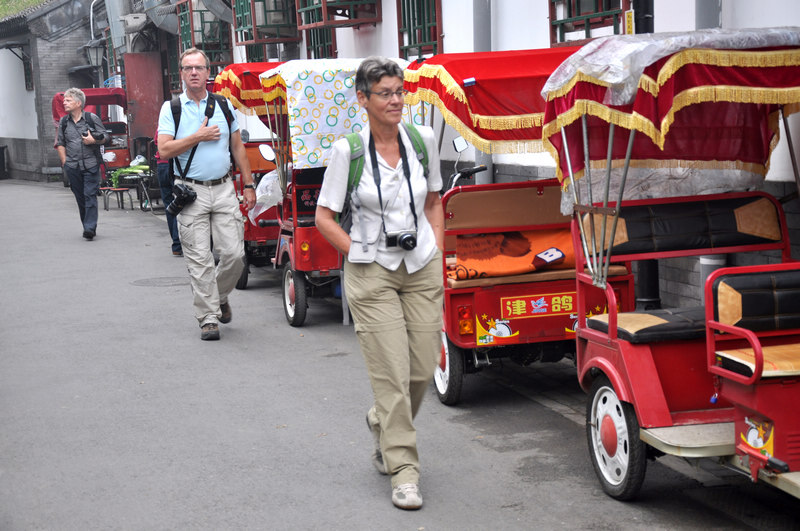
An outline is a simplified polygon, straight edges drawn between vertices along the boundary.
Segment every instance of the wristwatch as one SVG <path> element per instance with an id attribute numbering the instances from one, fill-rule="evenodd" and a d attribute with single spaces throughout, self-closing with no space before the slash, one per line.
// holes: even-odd
<path id="1" fill-rule="evenodd" d="M 255 190 L 255 185 L 253 184 L 247 184 L 242 188 L 246 189 L 250 189 Z"/>

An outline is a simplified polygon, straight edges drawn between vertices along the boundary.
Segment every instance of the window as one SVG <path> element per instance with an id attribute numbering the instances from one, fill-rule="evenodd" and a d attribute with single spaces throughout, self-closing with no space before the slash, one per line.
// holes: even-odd
<path id="1" fill-rule="evenodd" d="M 320 28 L 305 30 L 307 57 L 312 59 L 333 58 L 337 57 L 335 28 L 320 27 Z"/>
<path id="2" fill-rule="evenodd" d="M 441 18 L 441 0 L 397 0 L 399 44 L 399 55 L 406 59 L 413 59 L 428 55 L 440 53 L 442 49 L 442 41 L 440 24 Z"/>
<path id="3" fill-rule="evenodd" d="M 548 0 L 549 4 L 551 27 L 551 45 L 562 43 L 581 44 L 587 40 L 602 36 L 624 33 L 624 13 L 631 8 L 632 0 Z"/>

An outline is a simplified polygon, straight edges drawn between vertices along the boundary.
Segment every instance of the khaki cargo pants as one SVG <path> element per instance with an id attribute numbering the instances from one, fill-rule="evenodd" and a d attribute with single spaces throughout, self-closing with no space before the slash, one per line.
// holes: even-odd
<path id="1" fill-rule="evenodd" d="M 381 429 L 381 450 L 387 470 L 392 477 L 392 486 L 408 483 L 418 483 L 420 470 L 413 420 L 419 409 L 440 357 L 441 343 L 443 289 L 441 252 L 437 251 L 433 259 L 422 269 L 413 274 L 407 272 L 403 262 L 396 271 L 390 271 L 377 264 L 345 263 L 345 290 L 374 394 L 375 408 Z"/>

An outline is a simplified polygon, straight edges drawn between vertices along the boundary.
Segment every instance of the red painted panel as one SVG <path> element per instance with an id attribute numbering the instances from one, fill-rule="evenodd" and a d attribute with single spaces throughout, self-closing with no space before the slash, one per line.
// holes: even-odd
<path id="1" fill-rule="evenodd" d="M 160 54 L 156 52 L 147 52 L 145 53 L 128 53 L 124 54 L 126 88 L 128 104 L 129 128 L 129 135 L 131 139 L 142 137 L 154 138 L 160 109 L 164 101 L 162 74 Z"/>

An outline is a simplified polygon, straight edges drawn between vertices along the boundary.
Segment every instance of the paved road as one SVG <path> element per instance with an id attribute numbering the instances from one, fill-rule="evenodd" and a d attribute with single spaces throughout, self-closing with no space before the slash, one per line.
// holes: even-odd
<path id="1" fill-rule="evenodd" d="M 223 326 L 221 342 L 201 342 L 191 310 L 187 273 L 182 260 L 171 257 L 164 218 L 129 210 L 101 211 L 97 239 L 84 242 L 72 195 L 60 185 L 0 180 L 0 437 L 0 530 L 53 529 L 555 529 L 800 529 L 800 503 L 774 490 L 667 461 L 650 465 L 642 496 L 634 503 L 619 503 L 602 494 L 589 463 L 582 424 L 583 398 L 568 362 L 530 367 L 499 366 L 467 380 L 462 405 L 450 409 L 439 404 L 432 392 L 418 419 L 425 505 L 419 512 L 402 512 L 390 505 L 388 480 L 374 472 L 369 460 L 370 437 L 362 419 L 372 396 L 352 328 L 343 326 L 336 302 L 314 301 L 305 328 L 290 328 L 284 320 L 277 274 L 268 270 L 254 270 L 247 290 L 232 295 L 233 323 Z"/>

